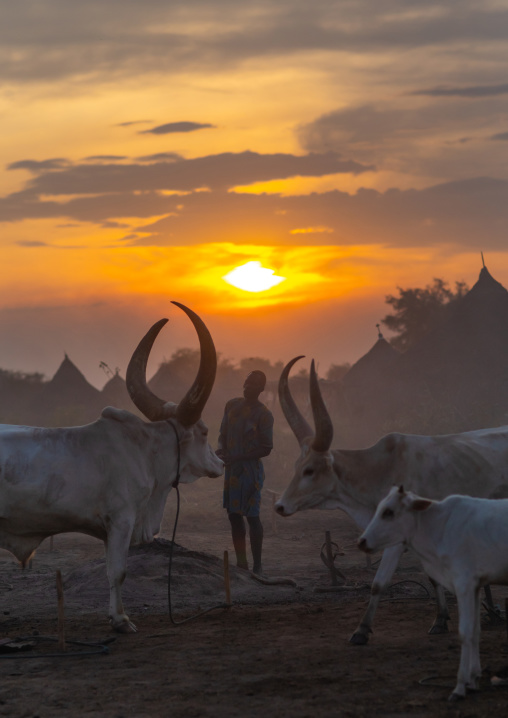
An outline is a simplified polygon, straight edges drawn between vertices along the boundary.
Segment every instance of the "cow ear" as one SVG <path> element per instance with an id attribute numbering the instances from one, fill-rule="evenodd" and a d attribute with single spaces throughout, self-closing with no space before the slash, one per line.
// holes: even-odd
<path id="1" fill-rule="evenodd" d="M 423 511 L 429 508 L 433 501 L 427 499 L 419 498 L 411 502 L 410 510 L 415 511 Z"/>

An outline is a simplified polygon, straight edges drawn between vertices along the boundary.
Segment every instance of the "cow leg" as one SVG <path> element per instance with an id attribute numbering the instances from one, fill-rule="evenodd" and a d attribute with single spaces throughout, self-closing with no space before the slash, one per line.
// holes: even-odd
<path id="1" fill-rule="evenodd" d="M 470 587 L 461 587 L 457 592 L 457 599 L 459 614 L 459 633 L 461 644 L 461 654 L 459 668 L 457 676 L 457 683 L 452 693 L 449 697 L 451 701 L 464 698 L 466 694 L 466 688 L 475 683 L 477 676 L 472 677 L 471 670 L 472 666 L 479 666 L 479 657 L 474 657 L 476 624 L 475 619 L 477 615 L 478 599 L 476 595 L 477 590 Z"/>
<path id="2" fill-rule="evenodd" d="M 432 635 L 448 633 L 448 627 L 447 623 L 450 618 L 447 607 L 444 588 L 430 577 L 429 578 L 434 588 L 436 596 L 437 613 L 433 624 L 429 630 L 428 633 Z"/>
<path id="3" fill-rule="evenodd" d="M 404 549 L 403 545 L 401 544 L 388 548 L 384 551 L 371 588 L 371 595 L 368 607 L 358 626 L 348 641 L 355 645 L 364 645 L 368 643 L 368 634 L 372 632 L 372 625 L 375 613 L 377 609 L 382 592 L 390 581 L 394 573 Z"/>
<path id="4" fill-rule="evenodd" d="M 128 550 L 132 533 L 133 524 L 129 523 L 120 527 L 116 526 L 111 529 L 106 540 L 106 562 L 110 593 L 109 620 L 112 627 L 115 631 L 126 633 L 136 632 L 137 628 L 130 620 L 124 611 L 121 593 L 122 585 L 126 575 L 126 570 Z"/>
<path id="5" fill-rule="evenodd" d="M 475 591 L 475 618 L 474 623 L 473 646 L 470 662 L 470 677 L 467 686 L 468 690 L 475 691 L 479 690 L 479 681 L 481 674 L 480 649 L 479 650 L 481 631 L 481 605 L 480 590 L 478 587 Z"/>

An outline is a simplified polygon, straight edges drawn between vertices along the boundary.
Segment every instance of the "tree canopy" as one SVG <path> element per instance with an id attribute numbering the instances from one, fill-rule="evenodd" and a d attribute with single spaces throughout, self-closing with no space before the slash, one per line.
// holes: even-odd
<path id="1" fill-rule="evenodd" d="M 388 329 L 396 335 L 390 339 L 390 343 L 400 351 L 405 351 L 419 340 L 446 318 L 451 305 L 465 295 L 470 289 L 464 281 L 455 281 L 455 291 L 449 288 L 447 282 L 439 278 L 433 278 L 433 284 L 429 284 L 422 288 L 411 288 L 405 289 L 397 287 L 399 295 L 386 295 L 385 302 L 393 307 L 393 313 L 385 316 L 381 321 Z"/>

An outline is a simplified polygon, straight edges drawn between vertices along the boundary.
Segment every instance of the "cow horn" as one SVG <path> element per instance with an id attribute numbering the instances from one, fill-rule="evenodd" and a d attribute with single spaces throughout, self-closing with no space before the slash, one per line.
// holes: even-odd
<path id="1" fill-rule="evenodd" d="M 215 377 L 217 364 L 215 348 L 211 336 L 202 320 L 192 310 L 177 302 L 172 302 L 186 313 L 191 320 L 197 332 L 201 349 L 201 356 L 199 370 L 193 384 L 176 409 L 176 417 L 184 427 L 190 426 L 198 421 L 212 389 Z M 134 404 L 150 421 L 156 421 L 168 418 L 168 411 L 164 401 L 151 392 L 146 383 L 146 369 L 149 355 L 154 342 L 163 326 L 168 322 L 167 318 L 155 323 L 139 343 L 132 356 L 127 369 L 126 378 L 127 389 Z"/>
<path id="2" fill-rule="evenodd" d="M 151 421 L 155 421 L 164 419 L 166 413 L 164 409 L 165 402 L 152 393 L 146 383 L 146 370 L 148 358 L 152 347 L 155 340 L 163 326 L 167 323 L 168 319 L 162 319 L 153 325 L 140 342 L 134 351 L 128 366 L 126 374 L 126 383 L 128 392 L 135 406 Z"/>
<path id="3" fill-rule="evenodd" d="M 289 425 L 296 437 L 301 446 L 303 441 L 312 436 L 314 433 L 305 419 L 299 410 L 290 392 L 288 380 L 290 370 L 295 363 L 304 356 L 302 355 L 294 358 L 285 366 L 281 374 L 278 387 L 279 401 L 284 415 Z"/>
<path id="4" fill-rule="evenodd" d="M 200 363 L 197 375 L 191 387 L 179 404 L 176 411 L 176 418 L 184 427 L 189 427 L 198 421 L 211 392 L 214 384 L 217 366 L 216 350 L 211 336 L 206 326 L 197 314 L 179 302 L 171 302 L 184 311 L 192 322 L 198 335 L 201 353 Z"/>
<path id="5" fill-rule="evenodd" d="M 325 405 L 320 389 L 316 371 L 315 370 L 314 359 L 311 363 L 310 380 L 310 396 L 311 404 L 316 431 L 312 447 L 316 451 L 324 452 L 329 450 L 333 437 L 333 425 Z"/>

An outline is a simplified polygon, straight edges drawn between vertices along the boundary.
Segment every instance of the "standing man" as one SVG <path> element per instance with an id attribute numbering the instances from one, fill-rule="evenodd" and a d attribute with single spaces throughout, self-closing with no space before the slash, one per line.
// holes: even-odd
<path id="1" fill-rule="evenodd" d="M 261 491 L 264 479 L 264 470 L 261 458 L 269 455 L 273 446 L 273 416 L 266 406 L 259 401 L 259 396 L 266 386 L 266 376 L 262 371 L 256 370 L 249 373 L 243 385 L 243 396 L 229 400 L 226 405 L 219 435 L 219 447 L 216 453 L 225 462 L 225 477 L 223 503 L 228 512 L 238 567 L 248 570 L 246 547 L 246 530 L 243 517 L 247 517 L 253 562 L 253 572 L 261 575 L 262 569 L 261 558 L 262 554 L 263 528 L 259 516 L 260 511 Z"/>

